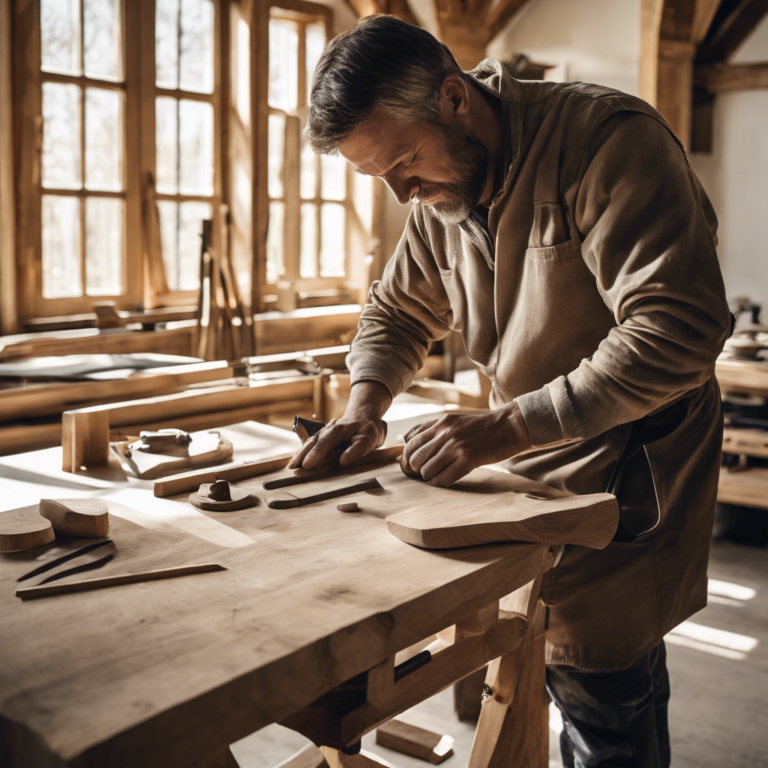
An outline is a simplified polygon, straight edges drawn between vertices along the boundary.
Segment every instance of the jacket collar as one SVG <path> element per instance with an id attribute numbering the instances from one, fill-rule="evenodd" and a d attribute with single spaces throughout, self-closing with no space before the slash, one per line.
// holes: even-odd
<path id="1" fill-rule="evenodd" d="M 478 86 L 495 97 L 501 100 L 504 115 L 506 122 L 506 134 L 509 145 L 509 162 L 502 187 L 492 202 L 491 207 L 508 192 L 514 175 L 513 170 L 517 164 L 521 144 L 523 96 L 521 83 L 511 75 L 501 62 L 491 58 L 486 58 L 477 67 L 467 73 Z"/>

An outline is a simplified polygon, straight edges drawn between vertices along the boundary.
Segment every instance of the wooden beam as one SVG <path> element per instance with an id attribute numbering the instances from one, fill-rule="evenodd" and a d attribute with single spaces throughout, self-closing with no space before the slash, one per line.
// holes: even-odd
<path id="1" fill-rule="evenodd" d="M 488 31 L 488 42 L 490 42 L 506 25 L 513 17 L 525 4 L 528 0 L 500 0 L 495 5 L 491 5 L 485 20 L 485 25 Z"/>
<path id="2" fill-rule="evenodd" d="M 715 15 L 709 32 L 699 47 L 697 54 L 697 63 L 726 62 L 755 28 L 768 11 L 768 0 L 724 0 Z"/>
<path id="3" fill-rule="evenodd" d="M 696 67 L 694 77 L 695 84 L 703 87 L 712 93 L 727 91 L 768 88 L 768 63 L 743 65 L 711 64 Z"/>
<path id="4" fill-rule="evenodd" d="M 715 16 L 721 4 L 721 0 L 697 0 L 694 12 L 691 34 L 691 40 L 695 45 L 699 45 L 707 35 L 710 29 Z"/>

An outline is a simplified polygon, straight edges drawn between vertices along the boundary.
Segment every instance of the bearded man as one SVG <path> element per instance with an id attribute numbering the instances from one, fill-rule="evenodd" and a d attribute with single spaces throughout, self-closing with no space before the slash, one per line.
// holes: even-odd
<path id="1" fill-rule="evenodd" d="M 316 152 L 342 154 L 360 173 L 383 178 L 401 204 L 413 204 L 405 231 L 381 281 L 373 284 L 347 361 L 353 385 L 345 415 L 303 446 L 291 464 L 311 469 L 334 447 L 348 440 L 342 466 L 380 445 L 387 431 L 382 419 L 394 397 L 410 385 L 433 343 L 454 330 L 462 335 L 469 357 L 493 383 L 490 412 L 447 416 L 425 426 L 406 444 L 405 459 L 429 484 L 447 486 L 480 465 L 507 460 L 512 471 L 572 493 L 615 492 L 620 504 L 620 526 L 614 541 L 602 552 L 570 545 L 544 579 L 541 597 L 548 608 L 547 687 L 564 718 L 561 746 L 565 766 L 669 766 L 667 711 L 669 692 L 663 635 L 706 604 L 708 557 L 720 462 L 722 413 L 713 365 L 732 326 L 715 249 L 717 219 L 677 140 L 662 116 L 641 100 L 597 85 L 516 81 L 497 60 L 487 59 L 471 72 L 462 72 L 448 49 L 423 30 L 388 16 L 368 17 L 329 43 L 314 74 L 307 133 Z"/>

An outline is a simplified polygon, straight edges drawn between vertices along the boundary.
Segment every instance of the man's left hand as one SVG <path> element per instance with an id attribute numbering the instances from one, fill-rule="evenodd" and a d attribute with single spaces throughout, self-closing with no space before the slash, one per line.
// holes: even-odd
<path id="1" fill-rule="evenodd" d="M 404 452 L 404 460 L 430 484 L 438 486 L 449 486 L 477 467 L 505 460 L 532 447 L 525 422 L 518 406 L 514 402 L 486 413 L 456 414 L 447 414 L 439 419 L 422 424 L 415 433 L 410 434 Z"/>

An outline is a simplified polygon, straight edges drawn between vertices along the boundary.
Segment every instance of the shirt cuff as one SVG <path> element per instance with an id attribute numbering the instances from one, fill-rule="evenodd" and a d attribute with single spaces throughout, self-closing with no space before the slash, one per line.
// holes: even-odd
<path id="1" fill-rule="evenodd" d="M 533 446 L 542 446 L 566 439 L 582 437 L 582 429 L 573 407 L 566 377 L 560 376 L 540 389 L 514 399 L 522 413 Z"/>

